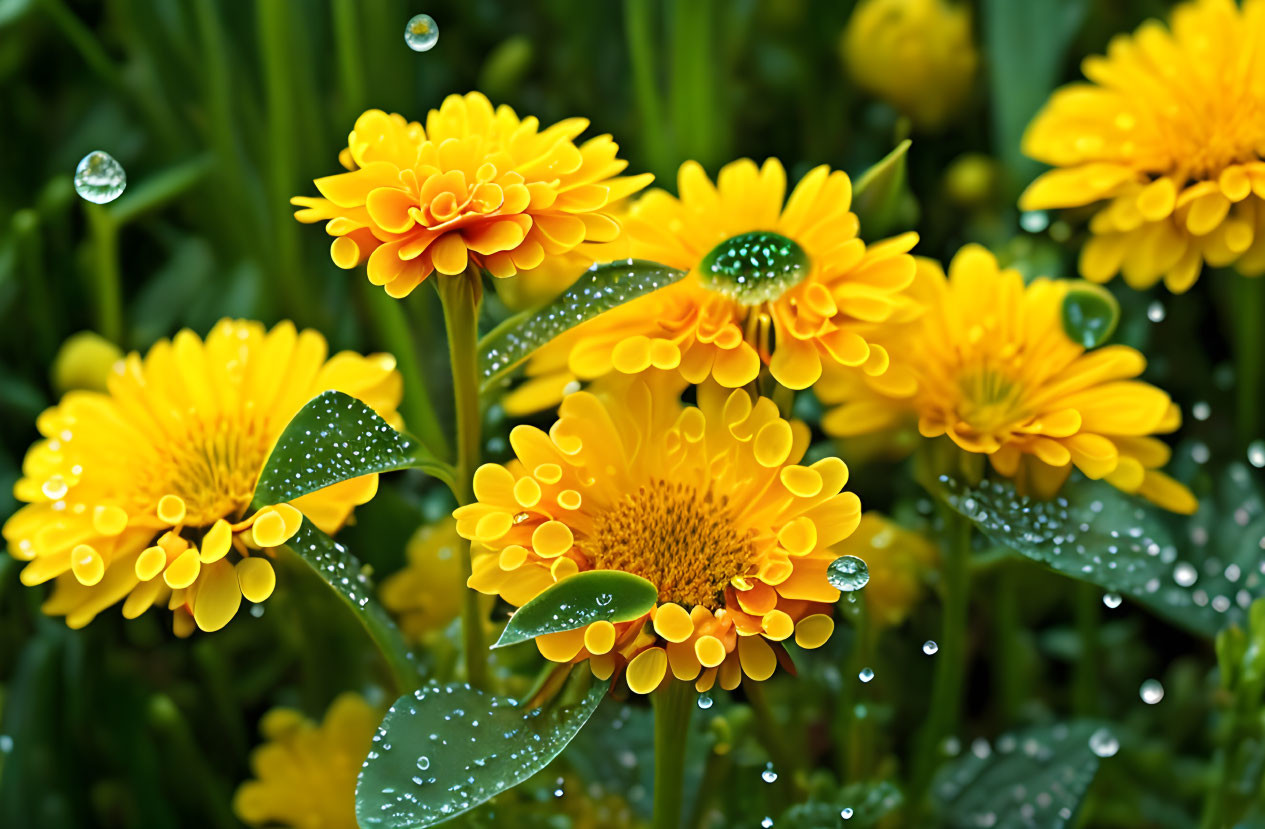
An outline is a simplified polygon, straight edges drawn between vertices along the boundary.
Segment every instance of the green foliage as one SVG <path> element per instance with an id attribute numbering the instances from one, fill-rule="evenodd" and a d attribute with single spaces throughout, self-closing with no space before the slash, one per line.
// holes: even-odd
<path id="1" fill-rule="evenodd" d="M 632 621 L 647 614 L 658 602 L 657 588 L 644 578 L 620 571 L 588 571 L 571 576 L 547 589 L 515 611 L 494 647 L 504 647 L 550 633 L 575 629 L 603 620 L 614 623 Z"/>

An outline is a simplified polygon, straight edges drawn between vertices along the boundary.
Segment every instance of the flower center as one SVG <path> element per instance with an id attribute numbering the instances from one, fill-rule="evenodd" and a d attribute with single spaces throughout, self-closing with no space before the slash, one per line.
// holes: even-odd
<path id="1" fill-rule="evenodd" d="M 987 368 L 962 377 L 959 382 L 961 397 L 957 412 L 959 418 L 979 434 L 996 434 L 1023 418 L 1020 406 L 1023 388 L 995 369 Z"/>
<path id="2" fill-rule="evenodd" d="M 755 553 L 750 535 L 736 529 L 723 498 L 718 502 L 709 489 L 705 494 L 686 484 L 655 480 L 626 495 L 616 506 L 598 517 L 585 551 L 597 568 L 619 570 L 641 576 L 658 587 L 660 602 L 675 602 L 687 608 L 702 606 L 713 610 L 723 605 L 723 593 L 732 578 L 745 573 Z"/>
<path id="3" fill-rule="evenodd" d="M 172 449 L 169 459 L 170 474 L 161 493 L 179 496 L 186 504 L 185 524 L 189 526 L 205 526 L 220 518 L 240 518 L 252 499 L 255 486 L 269 448 L 261 429 L 249 419 L 231 424 L 224 418 L 210 423 L 202 423 L 192 426 L 189 434 Z"/>
<path id="4" fill-rule="evenodd" d="M 699 267 L 700 278 L 706 287 L 745 305 L 755 305 L 774 300 L 808 276 L 811 268 L 810 259 L 800 245 L 790 238 L 768 231 L 752 231 L 731 237 L 713 248 L 703 259 Z"/>

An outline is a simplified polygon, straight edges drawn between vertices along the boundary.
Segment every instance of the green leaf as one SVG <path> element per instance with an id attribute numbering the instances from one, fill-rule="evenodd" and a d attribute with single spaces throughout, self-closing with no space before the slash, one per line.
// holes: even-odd
<path id="1" fill-rule="evenodd" d="M 912 142 L 907 138 L 881 160 L 864 172 L 856 182 L 853 193 L 852 210 L 858 217 L 863 238 L 871 241 L 885 237 L 893 231 L 912 224 L 909 219 L 918 209 L 908 186 L 907 167 L 907 154 Z"/>
<path id="2" fill-rule="evenodd" d="M 448 820 L 521 783 L 548 765 L 584 726 L 611 686 L 609 680 L 594 683 L 577 703 L 525 711 L 512 700 L 491 695 L 462 684 L 432 685 L 398 699 L 388 712 L 375 736 L 357 785 L 356 812 L 360 827 L 424 827 Z"/>
<path id="3" fill-rule="evenodd" d="M 493 647 L 504 647 L 549 633 L 576 629 L 600 620 L 606 620 L 614 623 L 632 621 L 648 613 L 657 603 L 657 590 L 651 582 L 639 576 L 616 570 L 595 570 L 575 574 L 550 587 L 526 603 L 512 615 L 503 633 Z"/>
<path id="4" fill-rule="evenodd" d="M 294 416 L 277 441 L 259 477 L 253 501 L 256 508 L 290 501 L 333 484 L 370 473 L 419 468 L 451 485 L 451 469 L 438 460 L 418 441 L 395 430 L 366 404 L 342 392 L 327 391 L 312 399 Z"/>
<path id="5" fill-rule="evenodd" d="M 337 542 L 305 518 L 300 529 L 286 544 L 301 560 L 309 566 L 328 584 L 362 624 L 387 662 L 398 685 L 403 689 L 415 688 L 419 683 L 419 666 L 391 617 L 373 597 L 374 588 L 363 565 L 345 546 Z"/>
<path id="6" fill-rule="evenodd" d="M 1098 347 L 1108 340 L 1114 332 L 1120 319 L 1120 306 L 1114 295 L 1102 285 L 1078 280 L 1075 287 L 1070 288 L 1064 298 L 1061 309 L 1061 318 L 1064 331 L 1075 342 L 1088 349 Z"/>
<path id="7" fill-rule="evenodd" d="M 793 829 L 869 829 L 903 803 L 903 795 L 896 785 L 887 781 L 875 782 L 859 782 L 848 785 L 828 800 L 814 799 L 790 807 L 773 825 Z"/>
<path id="8" fill-rule="evenodd" d="M 977 739 L 962 755 L 942 769 L 933 783 L 932 796 L 941 806 L 948 826 L 964 828 L 986 826 L 996 829 L 1027 829 L 1035 826 L 1044 829 L 1061 829 L 1072 824 L 1085 794 L 1097 772 L 1100 758 L 1114 754 L 1118 744 L 1111 732 L 1098 723 L 1084 721 L 1026 730 L 1001 736 L 992 745 Z"/>
<path id="9" fill-rule="evenodd" d="M 1242 465 L 1233 466 L 1227 480 L 1234 517 L 1218 516 L 1222 507 L 1213 499 L 1206 499 L 1194 519 L 1173 516 L 1102 481 L 1074 480 L 1054 500 L 1044 501 L 1018 495 L 1010 481 L 988 481 L 971 488 L 942 477 L 945 498 L 949 505 L 973 521 L 991 540 L 1070 577 L 1095 584 L 1106 591 L 1131 598 L 1182 627 L 1211 637 L 1228 624 L 1242 621 L 1252 600 L 1265 594 L 1265 582 L 1258 568 L 1259 540 L 1265 533 L 1265 507 L 1254 491 L 1249 498 L 1240 489 L 1251 480 Z M 1214 537 L 1222 542 L 1210 550 L 1208 541 Z M 1187 532 L 1194 543 L 1183 540 Z"/>
<path id="10" fill-rule="evenodd" d="M 483 389 L 487 390 L 510 373 L 536 350 L 567 330 L 622 304 L 679 281 L 687 272 L 647 261 L 629 259 L 592 267 L 564 293 L 542 308 L 511 317 L 483 338 L 479 345 L 479 370 Z"/>

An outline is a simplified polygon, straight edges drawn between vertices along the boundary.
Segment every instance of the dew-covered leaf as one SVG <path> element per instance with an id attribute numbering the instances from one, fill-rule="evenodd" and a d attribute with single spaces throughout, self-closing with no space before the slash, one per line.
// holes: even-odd
<path id="1" fill-rule="evenodd" d="M 350 609 L 372 638 L 387 661 L 397 681 L 415 687 L 419 668 L 415 658 L 389 614 L 373 597 L 374 589 L 366 569 L 347 548 L 316 527 L 305 517 L 299 530 L 286 544 L 298 557 L 318 574 Z"/>
<path id="2" fill-rule="evenodd" d="M 850 784 L 828 799 L 814 798 L 791 807 L 772 825 L 791 829 L 869 829 L 877 825 L 879 821 L 903 803 L 903 794 L 897 786 L 887 781 L 875 782 L 861 782 Z"/>
<path id="3" fill-rule="evenodd" d="M 609 690 L 610 681 L 594 681 L 578 702 L 525 711 L 512 700 L 487 694 L 463 684 L 431 685 L 399 698 L 384 717 L 360 775 L 356 795 L 356 811 L 360 827 L 426 827 L 452 818 L 521 783 L 548 765 L 582 728 Z"/>
<path id="4" fill-rule="evenodd" d="M 1004 735 L 991 744 L 979 738 L 938 773 L 932 785 L 932 796 L 941 808 L 948 825 L 960 829 L 991 827 L 995 829 L 1060 829 L 1071 824 L 1103 758 L 1113 755 L 1120 746 L 1115 735 L 1100 723 L 1076 722 L 1032 729 Z"/>
<path id="5" fill-rule="evenodd" d="M 448 467 L 436 459 L 419 441 L 395 430 L 368 405 L 342 392 L 327 391 L 310 400 L 293 418 L 279 437 L 259 477 L 253 501 L 255 507 L 283 503 L 339 482 L 371 473 L 417 468 L 446 481 L 449 477 Z"/>
<path id="6" fill-rule="evenodd" d="M 858 217 L 863 238 L 870 240 L 876 240 L 888 235 L 895 230 L 910 226 L 912 222 L 905 221 L 917 208 L 908 185 L 907 166 L 907 154 L 912 142 L 906 138 L 886 156 L 863 173 L 856 181 L 851 209 Z"/>
<path id="7" fill-rule="evenodd" d="M 1205 499 L 1194 519 L 1174 516 L 1137 498 L 1125 494 L 1104 482 L 1077 480 L 1067 485 L 1054 500 L 1045 501 L 1018 495 L 1009 481 L 987 481 L 973 488 L 943 478 L 946 499 L 953 508 L 972 520 L 991 540 L 1076 579 L 1093 583 L 1107 592 L 1135 600 L 1178 625 L 1209 636 L 1231 623 L 1242 620 L 1250 601 L 1265 594 L 1265 582 L 1258 567 L 1261 537 L 1265 532 L 1265 509 L 1259 496 L 1250 489 L 1250 476 L 1241 464 L 1231 468 L 1219 499 Z M 1237 536 L 1214 551 L 1207 548 L 1215 528 L 1232 522 L 1216 523 L 1228 498 Z"/>
<path id="8" fill-rule="evenodd" d="M 593 266 L 564 293 L 544 307 L 512 317 L 483 338 L 479 345 L 479 368 L 483 387 L 487 388 L 501 379 L 530 356 L 534 351 L 569 329 L 622 304 L 679 281 L 687 272 L 648 261 L 628 259 Z"/>
<path id="9" fill-rule="evenodd" d="M 616 570 L 595 570 L 575 574 L 550 587 L 526 603 L 513 614 L 501 636 L 493 647 L 504 647 L 549 633 L 576 629 L 600 620 L 614 623 L 632 621 L 649 612 L 657 604 L 657 590 L 651 582 L 639 576 Z"/>

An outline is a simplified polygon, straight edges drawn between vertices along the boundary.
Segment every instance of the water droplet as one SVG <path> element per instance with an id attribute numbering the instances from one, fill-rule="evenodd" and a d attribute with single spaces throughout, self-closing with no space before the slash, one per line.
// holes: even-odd
<path id="1" fill-rule="evenodd" d="M 1029 211 L 1021 214 L 1020 219 L 1020 225 L 1022 229 L 1030 233 L 1039 233 L 1045 230 L 1049 224 L 1049 217 L 1046 211 Z"/>
<path id="2" fill-rule="evenodd" d="M 702 260 L 699 270 L 701 280 L 706 287 L 746 305 L 756 305 L 776 299 L 803 280 L 811 270 L 810 260 L 804 250 L 792 239 L 770 231 L 750 231 L 727 239 L 714 247 Z"/>
<path id="3" fill-rule="evenodd" d="M 54 474 L 47 479 L 41 486 L 42 493 L 48 498 L 55 501 L 64 498 L 68 491 L 68 485 L 61 474 Z"/>
<path id="4" fill-rule="evenodd" d="M 928 640 L 923 644 L 922 649 L 923 653 L 929 656 L 934 655 L 938 652 L 938 644 L 932 640 Z"/>
<path id="5" fill-rule="evenodd" d="M 706 694 L 701 694 L 696 701 L 699 708 L 705 710 L 709 709 L 713 706 L 714 701 L 710 695 Z"/>
<path id="6" fill-rule="evenodd" d="M 850 592 L 862 589 L 868 584 L 870 578 L 868 568 L 865 562 L 859 558 L 848 554 L 837 559 L 830 564 L 827 571 L 828 579 L 832 586 L 844 592 Z"/>
<path id="7" fill-rule="evenodd" d="M 438 28 L 433 18 L 426 14 L 419 14 L 410 18 L 406 26 L 405 37 L 406 43 L 414 52 L 427 52 L 436 45 L 438 38 Z"/>
<path id="8" fill-rule="evenodd" d="M 1115 330 L 1120 317 L 1120 306 L 1112 293 L 1100 285 L 1084 282 L 1067 291 L 1062 304 L 1062 322 L 1065 333 L 1075 342 L 1087 349 L 1095 348 L 1107 341 Z"/>
<path id="9" fill-rule="evenodd" d="M 767 783 L 774 783 L 778 778 L 778 774 L 773 769 L 772 763 L 771 762 L 766 765 L 766 767 L 761 773 L 761 779 Z"/>
<path id="10" fill-rule="evenodd" d="M 1184 561 L 1178 563 L 1174 569 L 1173 577 L 1175 582 L 1182 587 L 1190 587 L 1195 583 L 1198 577 L 1197 570 L 1189 563 Z"/>
<path id="11" fill-rule="evenodd" d="M 102 151 L 94 151 L 84 156 L 77 166 L 74 177 L 74 188 L 79 195 L 86 200 L 98 204 L 103 204 L 113 201 L 123 192 L 126 186 L 126 176 L 123 167 L 112 156 Z"/>
<path id="12" fill-rule="evenodd" d="M 1105 606 L 1110 609 L 1117 609 L 1122 603 L 1122 597 L 1116 593 L 1105 593 L 1102 600 Z"/>
<path id="13" fill-rule="evenodd" d="M 424 771 L 429 769 L 430 765 L 430 759 L 426 756 L 420 756 L 416 763 L 418 769 Z"/>
<path id="14" fill-rule="evenodd" d="M 1204 401 L 1198 401 L 1192 407 L 1192 414 L 1195 419 L 1199 421 L 1204 421 L 1208 420 L 1211 414 L 1211 408 L 1210 404 Z"/>
<path id="15" fill-rule="evenodd" d="M 1163 305 L 1159 300 L 1155 300 L 1148 306 L 1147 313 L 1148 319 L 1154 323 L 1158 323 L 1164 320 L 1166 315 L 1166 311 Z"/>
<path id="16" fill-rule="evenodd" d="M 12 751 L 14 744 L 13 738 L 8 735 L 0 735 L 0 754 L 6 754 Z"/>
<path id="17" fill-rule="evenodd" d="M 858 677 L 862 683 L 869 683 L 874 677 L 874 672 L 870 667 L 865 667 L 859 672 Z"/>
<path id="18" fill-rule="evenodd" d="M 1164 693 L 1164 689 L 1161 683 L 1155 679 L 1147 679 L 1141 684 L 1139 692 L 1141 698 L 1147 705 L 1154 705 L 1158 703 L 1163 699 Z"/>
<path id="19" fill-rule="evenodd" d="M 762 819 L 760 826 L 764 829 L 769 829 L 774 826 L 774 821 L 771 817 L 767 816 Z"/>
<path id="20" fill-rule="evenodd" d="M 1252 442 L 1248 447 L 1247 456 L 1249 462 L 1253 467 L 1260 468 L 1265 468 L 1265 441 L 1259 439 Z"/>
<path id="21" fill-rule="evenodd" d="M 844 820 L 850 820 L 854 814 L 854 810 L 850 807 L 844 807 L 840 813 L 840 817 Z"/>
<path id="22" fill-rule="evenodd" d="M 1092 733 L 1089 739 L 1089 747 L 1094 754 L 1101 758 L 1113 757 L 1119 750 L 1119 741 L 1107 728 L 1101 728 Z"/>

